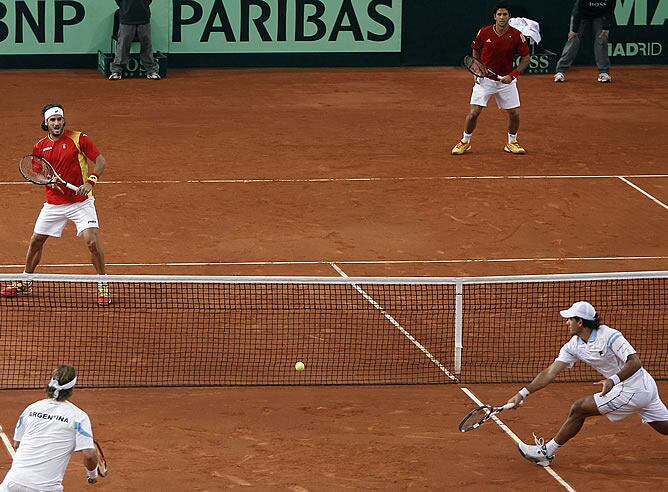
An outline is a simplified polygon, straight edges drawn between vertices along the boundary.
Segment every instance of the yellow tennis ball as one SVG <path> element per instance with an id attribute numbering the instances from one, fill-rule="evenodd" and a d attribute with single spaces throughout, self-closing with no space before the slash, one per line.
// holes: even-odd
<path id="1" fill-rule="evenodd" d="M 305 369 L 305 365 L 303 362 L 299 361 L 295 364 L 295 370 L 298 371 L 304 371 Z"/>

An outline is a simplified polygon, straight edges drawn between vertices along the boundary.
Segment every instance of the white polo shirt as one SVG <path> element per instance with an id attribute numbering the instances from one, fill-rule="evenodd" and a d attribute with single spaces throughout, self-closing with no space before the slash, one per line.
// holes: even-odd
<path id="1" fill-rule="evenodd" d="M 28 406 L 20 416 L 15 429 L 14 440 L 21 442 L 11 467 L 5 478 L 23 486 L 30 487 L 43 491 L 63 491 L 62 480 L 72 452 L 94 448 L 91 423 L 87 414 L 70 402 L 58 402 L 52 399 L 43 399 Z"/>
<path id="2" fill-rule="evenodd" d="M 562 347 L 558 356 L 555 360 L 565 363 L 572 368 L 579 359 L 591 366 L 605 378 L 609 378 L 619 372 L 625 364 L 629 356 L 635 354 L 636 350 L 625 338 L 621 332 L 605 325 L 600 325 L 597 329 L 593 330 L 587 342 L 583 341 L 579 336 L 575 335 Z M 645 378 L 653 379 L 643 367 L 623 382 L 627 387 L 634 386 L 641 388 L 646 388 Z"/>

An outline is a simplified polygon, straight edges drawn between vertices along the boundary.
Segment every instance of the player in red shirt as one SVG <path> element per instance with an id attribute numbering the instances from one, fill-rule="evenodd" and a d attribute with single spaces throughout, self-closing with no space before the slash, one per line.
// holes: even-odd
<path id="1" fill-rule="evenodd" d="M 491 96 L 495 97 L 498 107 L 507 111 L 509 119 L 508 128 L 508 140 L 503 150 L 512 154 L 525 154 L 525 149 L 516 141 L 520 122 L 520 101 L 516 83 L 517 77 L 526 70 L 530 62 L 530 56 L 527 41 L 522 33 L 509 25 L 510 9 L 506 4 L 498 4 L 494 10 L 495 24 L 481 28 L 471 45 L 473 57 L 482 61 L 487 68 L 502 77 L 499 81 L 486 78 L 476 78 L 473 88 L 470 103 L 470 110 L 466 118 L 463 137 L 452 150 L 452 154 L 461 155 L 471 150 L 471 137 L 480 114 Z M 513 69 L 513 63 L 516 53 L 522 57 L 516 69 Z"/>
<path id="2" fill-rule="evenodd" d="M 99 225 L 92 190 L 106 167 L 106 160 L 86 133 L 65 129 L 65 123 L 63 106 L 59 104 L 47 104 L 42 109 L 42 128 L 48 134 L 34 145 L 32 153 L 46 159 L 64 180 L 79 187 L 76 192 L 56 184 L 45 187 L 46 201 L 36 221 L 33 234 L 28 247 L 24 274 L 27 278 L 21 281 L 14 282 L 0 291 L 0 295 L 7 297 L 30 294 L 32 290 L 32 282 L 29 277 L 35 270 L 40 261 L 44 244 L 49 236 L 60 237 L 67 222 L 72 219 L 77 228 L 77 235 L 83 237 L 91 253 L 92 261 L 98 275 L 105 275 L 104 255 L 98 235 Z M 98 304 L 107 306 L 111 302 L 108 285 L 101 281 L 98 285 Z M 93 163 L 93 169 L 90 173 L 89 162 Z"/>

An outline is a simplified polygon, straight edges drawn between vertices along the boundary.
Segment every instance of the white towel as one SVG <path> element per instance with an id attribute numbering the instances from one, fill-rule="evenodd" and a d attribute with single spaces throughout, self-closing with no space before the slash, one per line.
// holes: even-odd
<path id="1" fill-rule="evenodd" d="M 538 22 L 530 19 L 519 17 L 511 17 L 509 24 L 513 27 L 519 30 L 527 37 L 531 38 L 531 40 L 537 44 L 539 44 L 541 40 L 540 29 Z"/>

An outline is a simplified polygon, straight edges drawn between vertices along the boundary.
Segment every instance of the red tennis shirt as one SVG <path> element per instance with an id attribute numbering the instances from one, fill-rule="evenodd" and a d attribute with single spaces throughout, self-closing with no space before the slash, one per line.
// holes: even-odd
<path id="1" fill-rule="evenodd" d="M 504 35 L 498 35 L 494 29 L 494 24 L 484 27 L 480 29 L 470 47 L 481 52 L 481 60 L 485 66 L 497 74 L 503 76 L 509 74 L 513 69 L 513 62 L 516 54 L 523 56 L 529 55 L 529 51 L 528 44 L 525 37 L 519 30 L 509 26 Z"/>
<path id="2" fill-rule="evenodd" d="M 42 157 L 50 163 L 61 178 L 74 185 L 79 186 L 85 182 L 89 175 L 88 160 L 95 161 L 100 154 L 100 152 L 90 138 L 84 133 L 66 129 L 58 140 L 52 140 L 48 135 L 38 141 L 33 148 L 33 154 Z M 61 185 L 61 192 L 48 186 L 45 187 L 46 201 L 50 204 L 68 204 L 80 202 L 86 200 L 87 196 L 78 195 L 73 191 Z"/>

